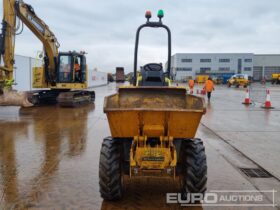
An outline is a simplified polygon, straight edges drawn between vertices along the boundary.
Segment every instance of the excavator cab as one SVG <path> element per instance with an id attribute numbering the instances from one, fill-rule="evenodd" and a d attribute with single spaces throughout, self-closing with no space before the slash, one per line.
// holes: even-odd
<path id="1" fill-rule="evenodd" d="M 55 71 L 52 75 L 46 66 L 46 61 L 44 67 L 33 67 L 33 88 L 50 88 L 54 90 L 61 89 L 67 90 L 74 89 L 87 89 L 87 67 L 85 53 L 83 52 L 70 51 L 68 52 L 59 52 L 57 56 L 54 60 L 55 60 Z M 48 59 L 43 59 L 46 60 Z"/>
<path id="2" fill-rule="evenodd" d="M 136 37 L 135 47 L 134 60 L 134 85 L 137 86 L 170 86 L 170 76 L 171 54 L 171 34 L 170 30 L 167 26 L 163 24 L 161 19 L 163 18 L 163 12 L 161 9 L 158 15 L 159 19 L 159 21 L 155 22 L 150 21 L 151 16 L 151 12 L 147 11 L 145 15 L 147 22 L 139 27 L 137 30 Z M 168 34 L 168 63 L 166 72 L 164 72 L 163 68 L 162 63 L 149 63 L 141 67 L 140 76 L 137 75 L 137 61 L 138 53 L 139 39 L 140 33 L 143 28 L 162 28 L 166 30 Z"/>
<path id="3" fill-rule="evenodd" d="M 59 53 L 58 59 L 57 72 L 57 79 L 58 77 L 57 83 L 82 83 L 86 82 L 86 68 L 87 70 L 86 63 L 86 58 L 84 54 L 75 52 L 62 52 L 64 53 Z"/>

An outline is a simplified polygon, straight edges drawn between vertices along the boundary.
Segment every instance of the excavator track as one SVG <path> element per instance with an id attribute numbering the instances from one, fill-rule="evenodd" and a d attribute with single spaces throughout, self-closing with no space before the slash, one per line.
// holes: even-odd
<path id="1" fill-rule="evenodd" d="M 93 103 L 95 100 L 95 92 L 93 91 L 87 91 L 79 90 L 81 91 L 76 91 L 62 92 L 58 95 L 57 100 L 57 104 L 58 102 L 59 106 L 68 107 L 75 107 L 80 105 L 85 104 Z"/>
<path id="2" fill-rule="evenodd" d="M 60 92 L 55 90 L 41 90 L 39 91 L 31 91 L 27 92 L 28 96 L 28 101 L 34 105 L 34 106 L 51 105 L 56 104 L 57 102 L 57 98 Z"/>
<path id="3" fill-rule="evenodd" d="M 34 105 L 34 106 L 51 105 L 58 104 L 59 106 L 66 107 L 75 107 L 83 104 L 87 104 L 94 103 L 95 99 L 95 92 L 93 91 L 80 90 L 74 91 L 66 90 L 60 91 L 62 90 L 44 90 L 40 91 L 32 91 L 28 92 L 28 101 Z"/>

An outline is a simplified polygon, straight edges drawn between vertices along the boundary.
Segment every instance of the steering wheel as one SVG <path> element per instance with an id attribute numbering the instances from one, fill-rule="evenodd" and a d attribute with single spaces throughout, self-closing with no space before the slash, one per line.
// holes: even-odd
<path id="1" fill-rule="evenodd" d="M 144 70 L 147 71 L 161 71 L 162 69 L 163 68 L 161 64 L 155 63 L 148 63 L 150 64 L 146 64 L 144 67 Z"/>

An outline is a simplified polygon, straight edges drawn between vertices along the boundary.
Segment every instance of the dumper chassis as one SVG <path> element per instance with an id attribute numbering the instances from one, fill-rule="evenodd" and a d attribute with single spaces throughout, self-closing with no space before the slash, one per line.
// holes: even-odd
<path id="1" fill-rule="evenodd" d="M 124 193 L 124 175 L 131 176 L 129 156 L 131 152 L 129 152 L 133 139 L 115 139 L 111 137 L 108 137 L 103 140 L 100 157 L 99 173 L 100 181 L 100 192 L 103 199 L 110 200 L 117 200 L 122 198 Z M 173 175 L 179 176 L 179 180 L 181 184 L 182 193 L 185 195 L 189 193 L 199 193 L 204 194 L 206 190 L 207 178 L 207 167 L 205 149 L 201 139 L 177 139 L 178 145 L 175 149 L 179 151 L 179 159 L 175 168 L 175 174 Z"/>

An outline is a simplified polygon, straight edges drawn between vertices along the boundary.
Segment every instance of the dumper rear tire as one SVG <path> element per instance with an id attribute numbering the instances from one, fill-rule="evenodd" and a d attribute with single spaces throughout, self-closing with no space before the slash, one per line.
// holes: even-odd
<path id="1" fill-rule="evenodd" d="M 101 149 L 99 167 L 99 182 L 101 197 L 106 200 L 116 200 L 121 199 L 123 192 L 123 186 L 121 164 L 121 154 L 120 145 L 113 138 L 109 137 L 108 137 L 103 140 L 103 141 Z"/>
<path id="2" fill-rule="evenodd" d="M 207 190 L 207 164 L 206 159 L 205 148 L 201 139 L 194 139 L 190 140 L 185 140 L 183 143 L 183 152 L 182 165 L 183 179 L 182 177 L 183 185 L 183 194 L 185 198 L 188 194 L 194 194 L 200 193 L 202 199 L 203 199 L 205 191 Z"/>

